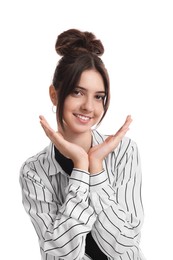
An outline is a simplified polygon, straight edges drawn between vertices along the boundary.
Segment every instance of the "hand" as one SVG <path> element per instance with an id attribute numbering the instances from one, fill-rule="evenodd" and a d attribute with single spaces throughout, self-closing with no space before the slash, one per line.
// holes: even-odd
<path id="1" fill-rule="evenodd" d="M 132 121 L 131 116 L 127 116 L 126 120 L 122 127 L 118 130 L 116 134 L 114 135 L 109 136 L 104 142 L 91 148 L 88 153 L 89 161 L 89 169 L 90 173 L 96 173 L 101 171 L 102 169 L 102 162 L 105 157 L 116 148 L 129 129 L 129 125 L 130 125 Z"/>
<path id="2" fill-rule="evenodd" d="M 40 122 L 45 132 L 48 137 L 59 151 L 61 153 L 66 157 L 71 159 L 73 161 L 74 165 L 75 168 L 79 168 L 79 169 L 88 171 L 88 156 L 84 149 L 81 147 L 77 145 L 72 143 L 65 140 L 61 133 L 57 132 L 54 131 L 50 126 L 46 120 L 43 116 L 40 116 Z"/>

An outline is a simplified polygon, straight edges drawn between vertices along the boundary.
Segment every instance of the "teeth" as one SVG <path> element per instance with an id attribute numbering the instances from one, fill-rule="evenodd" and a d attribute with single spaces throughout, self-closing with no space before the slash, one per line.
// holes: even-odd
<path id="1" fill-rule="evenodd" d="M 88 117 L 80 115 L 76 115 L 77 117 L 81 119 L 86 121 L 90 119 L 90 117 Z"/>

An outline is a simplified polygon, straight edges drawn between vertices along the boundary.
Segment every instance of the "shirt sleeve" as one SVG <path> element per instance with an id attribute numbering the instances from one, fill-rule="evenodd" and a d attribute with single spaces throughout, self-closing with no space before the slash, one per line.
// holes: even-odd
<path id="1" fill-rule="evenodd" d="M 129 148 L 113 171 L 112 169 L 112 162 L 109 162 L 111 165 L 107 165 L 107 172 L 105 170 L 95 175 L 91 175 L 90 180 L 90 190 L 91 204 L 94 209 L 97 216 L 96 222 L 93 224 L 92 234 L 99 247 L 108 257 L 113 258 L 116 256 L 123 256 L 123 254 L 130 254 L 138 256 L 139 254 L 139 244 L 140 232 L 143 221 L 143 209 L 141 197 L 141 167 L 139 155 L 137 147 L 134 142 Z M 108 180 L 108 170 L 114 175 L 114 182 L 112 185 Z"/>
<path id="2" fill-rule="evenodd" d="M 22 188 L 23 204 L 26 211 L 29 215 L 39 237 L 40 247 L 45 253 L 65 259 L 81 259 L 81 255 L 84 255 L 85 245 L 85 239 L 86 235 L 91 229 L 96 217 L 94 211 L 88 202 L 89 182 L 89 175 L 87 172 L 77 169 L 73 169 L 66 192 L 66 198 L 63 205 L 58 204 L 58 199 L 54 196 L 43 182 L 35 170 L 26 163 L 21 167 L 20 182 Z"/>

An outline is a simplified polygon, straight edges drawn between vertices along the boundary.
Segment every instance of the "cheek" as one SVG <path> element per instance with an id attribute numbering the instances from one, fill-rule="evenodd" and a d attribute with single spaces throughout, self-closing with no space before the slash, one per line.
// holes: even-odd
<path id="1" fill-rule="evenodd" d="M 69 97 L 67 97 L 64 102 L 64 112 L 66 110 L 70 110 L 72 102 L 71 101 Z"/>
<path id="2" fill-rule="evenodd" d="M 78 105 L 78 104 L 77 100 L 75 100 L 69 97 L 67 97 L 64 103 L 64 107 L 63 111 L 64 115 L 66 112 L 73 112 Z"/>
<path id="3" fill-rule="evenodd" d="M 99 114 L 103 114 L 104 113 L 104 109 L 103 104 L 99 103 L 101 104 L 98 104 L 94 107 L 96 107 L 95 111 Z"/>

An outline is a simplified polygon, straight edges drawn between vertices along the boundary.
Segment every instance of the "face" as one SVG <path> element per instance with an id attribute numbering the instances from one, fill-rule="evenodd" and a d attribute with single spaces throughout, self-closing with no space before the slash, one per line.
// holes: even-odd
<path id="1" fill-rule="evenodd" d="M 63 119 L 65 123 L 65 128 L 74 133 L 81 133 L 86 132 L 91 130 L 91 127 L 98 123 L 102 116 L 104 112 L 103 101 L 104 101 L 105 93 L 104 83 L 102 77 L 98 71 L 92 70 L 87 70 L 82 73 L 78 84 L 71 94 L 66 97 L 64 104 Z"/>

